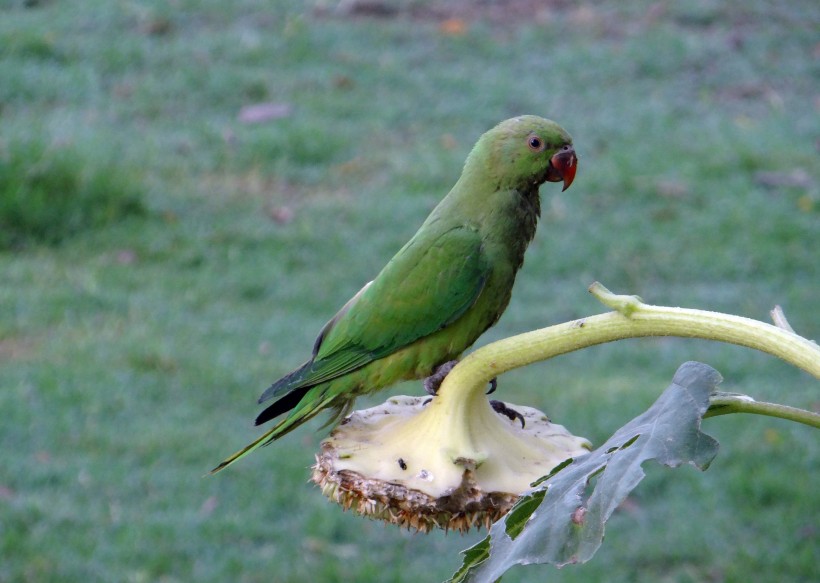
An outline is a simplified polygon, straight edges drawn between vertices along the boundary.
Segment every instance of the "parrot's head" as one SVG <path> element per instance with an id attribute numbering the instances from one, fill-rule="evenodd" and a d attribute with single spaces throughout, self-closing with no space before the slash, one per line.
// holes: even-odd
<path id="1" fill-rule="evenodd" d="M 503 121 L 481 137 L 471 157 L 476 157 L 478 162 L 487 169 L 500 186 L 514 186 L 528 189 L 539 186 L 545 182 L 563 182 L 563 191 L 573 183 L 577 167 L 577 158 L 570 135 L 561 127 L 553 121 L 536 116 L 525 115 Z"/>

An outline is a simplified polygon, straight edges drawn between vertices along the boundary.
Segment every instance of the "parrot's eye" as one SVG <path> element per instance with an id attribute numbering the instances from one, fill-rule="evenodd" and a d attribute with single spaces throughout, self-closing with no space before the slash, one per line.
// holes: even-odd
<path id="1" fill-rule="evenodd" d="M 530 136 L 527 142 L 530 149 L 536 152 L 541 152 L 544 148 L 544 144 L 542 140 L 537 136 Z"/>

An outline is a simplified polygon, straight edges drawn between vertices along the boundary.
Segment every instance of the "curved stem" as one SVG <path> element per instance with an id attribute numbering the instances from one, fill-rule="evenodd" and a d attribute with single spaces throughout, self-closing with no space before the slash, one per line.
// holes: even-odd
<path id="1" fill-rule="evenodd" d="M 780 418 L 805 424 L 815 428 L 820 428 L 820 414 L 784 405 L 757 401 L 745 395 L 722 393 L 717 393 L 710 398 L 710 406 L 703 418 L 707 418 L 734 413 L 750 413 Z"/>
<path id="2" fill-rule="evenodd" d="M 507 371 L 579 349 L 626 338 L 657 336 L 674 336 L 715 340 L 753 348 L 774 355 L 820 379 L 820 347 L 815 343 L 785 329 L 752 319 L 710 311 L 649 305 L 643 303 L 637 296 L 615 295 L 597 282 L 590 286 L 590 292 L 603 303 L 618 311 L 593 316 L 537 330 L 501 340 L 482 347 L 465 357 L 446 377 L 439 392 L 443 399 L 463 399 L 472 391 L 482 391 L 489 380 Z"/>

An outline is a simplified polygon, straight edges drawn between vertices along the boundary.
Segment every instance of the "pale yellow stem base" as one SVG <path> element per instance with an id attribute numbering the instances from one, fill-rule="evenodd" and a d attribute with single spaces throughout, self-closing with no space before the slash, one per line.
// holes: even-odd
<path id="1" fill-rule="evenodd" d="M 589 289 L 599 300 L 618 311 L 593 316 L 537 330 L 501 340 L 480 348 L 463 359 L 446 377 L 441 388 L 442 397 L 447 400 L 464 398 L 463 393 L 481 391 L 489 380 L 507 371 L 583 348 L 626 338 L 657 336 L 671 336 L 697 338 L 726 342 L 759 350 L 776 356 L 820 379 L 820 348 L 817 344 L 783 328 L 748 318 L 703 310 L 646 305 L 636 296 L 614 295 L 596 281 Z"/>

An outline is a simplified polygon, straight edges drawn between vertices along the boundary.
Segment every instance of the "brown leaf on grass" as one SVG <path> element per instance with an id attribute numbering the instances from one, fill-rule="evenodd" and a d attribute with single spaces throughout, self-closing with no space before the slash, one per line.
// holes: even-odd
<path id="1" fill-rule="evenodd" d="M 599 24 L 602 17 L 599 11 L 591 6 L 586 4 L 580 5 L 571 12 L 569 16 L 570 22 L 577 26 L 588 27 Z"/>
<path id="2" fill-rule="evenodd" d="M 130 265 L 135 263 L 138 259 L 137 253 L 132 249 L 124 249 L 117 251 L 115 259 L 118 264 L 125 265 Z"/>
<path id="3" fill-rule="evenodd" d="M 807 194 L 798 198 L 797 202 L 797 206 L 800 211 L 804 213 L 809 213 L 814 211 L 815 203 L 814 199 L 811 195 Z"/>
<path id="4" fill-rule="evenodd" d="M 268 216 L 276 223 L 282 225 L 290 223 L 294 219 L 295 215 L 294 211 L 290 207 L 284 206 L 273 206 L 268 208 Z"/>
<path id="5" fill-rule="evenodd" d="M 355 157 L 347 161 L 334 166 L 335 171 L 342 175 L 353 175 L 362 171 L 365 166 L 364 161 L 359 157 Z"/>
<path id="6" fill-rule="evenodd" d="M 813 181 L 809 173 L 799 167 L 788 171 L 767 171 L 757 172 L 754 177 L 755 181 L 762 186 L 769 188 L 785 187 L 800 188 L 808 188 L 812 186 Z"/>
<path id="7" fill-rule="evenodd" d="M 455 137 L 451 133 L 446 133 L 441 136 L 440 140 L 442 147 L 448 150 L 454 149 L 458 144 Z"/>
<path id="8" fill-rule="evenodd" d="M 0 362 L 4 361 L 19 360 L 23 359 L 33 352 L 34 348 L 34 342 L 29 339 L 21 338 L 7 337 L 0 340 Z"/>
<path id="9" fill-rule="evenodd" d="M 267 102 L 242 107 L 237 118 L 241 123 L 248 124 L 260 123 L 277 119 L 288 117 L 292 111 L 291 105 L 287 103 L 283 103 Z"/>
<path id="10" fill-rule="evenodd" d="M 360 16 L 380 18 L 388 18 L 396 16 L 399 11 L 398 7 L 392 5 L 386 2 L 375 0 L 344 0 L 338 3 L 336 10 L 339 13 L 354 16 Z"/>
<path id="11" fill-rule="evenodd" d="M 683 198 L 689 194 L 689 186 L 683 181 L 672 179 L 659 179 L 656 184 L 656 191 L 661 197 L 671 199 Z"/>
<path id="12" fill-rule="evenodd" d="M 462 36 L 467 32 L 468 26 L 465 20 L 458 18 L 448 18 L 440 23 L 439 28 L 440 33 L 447 36 Z"/>
<path id="13" fill-rule="evenodd" d="M 139 32 L 147 36 L 153 36 L 157 37 L 169 35 L 174 31 L 174 24 L 170 18 L 163 16 L 150 16 L 143 19 L 139 25 Z"/>
<path id="14" fill-rule="evenodd" d="M 200 516 L 205 517 L 210 516 L 219 505 L 219 499 L 215 496 L 211 496 L 204 500 L 204 501 L 200 507 L 199 512 Z"/>
<path id="15" fill-rule="evenodd" d="M 353 88 L 355 84 L 352 78 L 348 76 L 344 75 L 336 75 L 332 81 L 333 85 L 336 89 L 345 90 L 349 90 Z"/>

